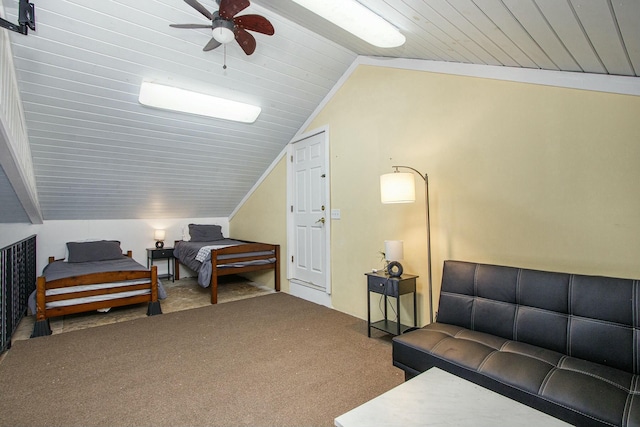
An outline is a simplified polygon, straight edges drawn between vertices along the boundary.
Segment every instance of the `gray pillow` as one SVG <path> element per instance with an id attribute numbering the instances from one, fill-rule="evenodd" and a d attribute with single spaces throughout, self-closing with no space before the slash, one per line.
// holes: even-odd
<path id="1" fill-rule="evenodd" d="M 207 225 L 189 224 L 190 241 L 197 242 L 203 242 L 219 240 L 224 239 L 221 229 L 221 225 Z"/>
<path id="2" fill-rule="evenodd" d="M 114 241 L 100 240 L 102 241 L 80 242 L 67 242 L 68 258 L 67 262 L 73 263 L 110 260 L 122 258 L 123 256 L 119 241 Z"/>

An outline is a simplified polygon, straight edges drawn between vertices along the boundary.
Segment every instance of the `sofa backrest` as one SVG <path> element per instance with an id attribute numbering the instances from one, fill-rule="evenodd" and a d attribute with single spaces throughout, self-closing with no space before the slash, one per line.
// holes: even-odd
<path id="1" fill-rule="evenodd" d="M 640 281 L 635 280 L 552 272 L 456 261 L 445 261 L 437 322 L 451 324 L 552 350 L 574 357 L 606 365 L 636 374 L 640 372 L 640 319 Z"/>

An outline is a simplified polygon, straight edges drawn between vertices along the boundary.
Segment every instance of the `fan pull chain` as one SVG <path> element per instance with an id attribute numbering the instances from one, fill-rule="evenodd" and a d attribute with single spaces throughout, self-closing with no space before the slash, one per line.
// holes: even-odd
<path id="1" fill-rule="evenodd" d="M 223 69 L 225 70 L 227 69 L 226 60 L 226 44 L 224 44 L 223 47 L 224 51 L 223 56 Z"/>

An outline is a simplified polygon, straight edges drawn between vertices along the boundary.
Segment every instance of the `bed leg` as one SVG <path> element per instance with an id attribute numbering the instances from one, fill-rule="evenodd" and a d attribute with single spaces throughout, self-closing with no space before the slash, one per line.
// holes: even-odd
<path id="1" fill-rule="evenodd" d="M 155 315 L 162 314 L 162 311 L 160 301 L 151 301 L 153 302 L 149 302 L 147 314 L 147 316 L 151 316 Z"/>
<path id="2" fill-rule="evenodd" d="M 32 338 L 50 335 L 52 334 L 52 332 L 50 328 L 49 320 L 47 319 L 43 319 L 45 320 L 40 320 L 36 321 L 34 325 L 32 334 L 31 334 L 30 338 Z"/>
<path id="3" fill-rule="evenodd" d="M 217 304 L 217 299 L 218 281 L 217 272 L 215 269 L 212 273 L 211 286 L 210 284 L 211 290 L 211 304 Z"/>
<path id="4" fill-rule="evenodd" d="M 275 253 L 276 261 L 274 267 L 274 271 L 275 291 L 278 292 L 281 290 L 280 287 L 280 246 L 276 244 L 275 249 Z"/>
<path id="5" fill-rule="evenodd" d="M 212 265 L 211 274 L 210 286 L 211 290 L 211 304 L 217 304 L 218 279 L 218 274 L 217 267 L 218 263 L 217 256 L 217 249 L 212 249 L 211 252 L 211 267 Z"/>
<path id="6" fill-rule="evenodd" d="M 178 259 L 176 258 L 174 258 L 174 280 L 180 280 L 180 263 Z"/>

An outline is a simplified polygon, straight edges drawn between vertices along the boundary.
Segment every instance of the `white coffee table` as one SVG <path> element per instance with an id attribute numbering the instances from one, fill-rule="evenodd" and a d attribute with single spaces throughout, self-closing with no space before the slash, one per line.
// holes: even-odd
<path id="1" fill-rule="evenodd" d="M 419 426 L 484 426 L 491 427 L 502 425 L 530 427 L 537 426 L 566 426 L 570 425 L 551 416 L 477 385 L 436 368 L 433 368 L 387 392 L 340 416 L 335 419 L 335 426 L 340 427 L 400 426 L 404 427 Z"/>

